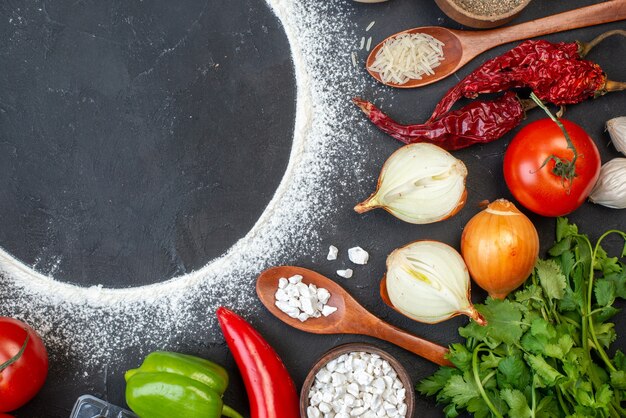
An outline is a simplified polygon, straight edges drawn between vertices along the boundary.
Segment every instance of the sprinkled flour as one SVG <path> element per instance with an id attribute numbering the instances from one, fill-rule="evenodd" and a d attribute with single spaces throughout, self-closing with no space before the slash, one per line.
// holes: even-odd
<path id="1" fill-rule="evenodd" d="M 275 195 L 253 228 L 226 253 L 199 270 L 158 284 L 128 289 L 83 288 L 54 280 L 24 265 L 0 249 L 0 314 L 18 317 L 33 325 L 43 336 L 53 360 L 71 359 L 72 363 L 84 365 L 81 375 L 119 358 L 122 348 L 132 347 L 139 351 L 171 347 L 185 340 L 219 343 L 222 339 L 214 318 L 215 309 L 222 303 L 250 317 L 262 307 L 254 292 L 254 282 L 260 271 L 270 266 L 288 262 L 300 256 L 319 253 L 322 247 L 316 230 L 323 220 L 332 218 L 336 186 L 339 165 L 350 165 L 352 181 L 358 181 L 365 151 L 354 138 L 355 124 L 345 124 L 347 119 L 360 120 L 348 99 L 363 90 L 366 80 L 352 66 L 350 52 L 354 45 L 356 26 L 341 8 L 342 1 L 307 2 L 282 0 L 267 0 L 283 25 L 291 47 L 296 77 L 297 97 L 295 128 L 289 164 Z M 195 334 L 189 324 L 201 324 L 202 332 Z"/>

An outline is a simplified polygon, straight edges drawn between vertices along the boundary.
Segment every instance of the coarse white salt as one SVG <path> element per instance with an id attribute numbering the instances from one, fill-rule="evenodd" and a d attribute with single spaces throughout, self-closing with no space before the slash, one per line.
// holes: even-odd
<path id="1" fill-rule="evenodd" d="M 336 271 L 337 275 L 344 278 L 351 278 L 353 275 L 353 270 L 351 269 L 341 269 Z"/>
<path id="2" fill-rule="evenodd" d="M 294 275 L 288 279 L 280 278 L 278 287 L 275 293 L 275 306 L 280 310 L 292 318 L 296 318 L 303 322 L 311 318 L 317 318 L 321 316 L 329 316 L 337 310 L 337 307 L 328 306 L 327 303 L 331 296 L 329 291 L 324 288 L 319 288 L 313 284 L 306 284 L 302 282 L 303 278 L 301 275 Z M 279 285 L 287 283 L 282 289 Z"/>
<path id="3" fill-rule="evenodd" d="M 338 252 L 338 248 L 336 246 L 332 245 L 329 246 L 329 251 L 327 256 L 327 260 L 331 261 L 337 259 Z"/>
<path id="4" fill-rule="evenodd" d="M 349 259 L 354 263 L 360 265 L 366 265 L 369 259 L 369 253 L 362 248 L 358 246 L 349 249 L 348 252 Z"/>
<path id="5" fill-rule="evenodd" d="M 307 409 L 307 418 L 314 418 L 326 416 L 343 417 L 359 416 L 364 417 L 406 417 L 407 412 L 406 395 L 406 390 L 389 362 L 376 355 L 364 352 L 351 352 L 340 356 L 330 361 L 318 371 L 308 394 L 309 405 Z M 379 367 L 371 367 L 375 362 Z"/>

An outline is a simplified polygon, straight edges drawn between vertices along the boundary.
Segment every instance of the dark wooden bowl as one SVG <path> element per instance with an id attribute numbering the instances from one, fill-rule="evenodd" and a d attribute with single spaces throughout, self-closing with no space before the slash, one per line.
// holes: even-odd
<path id="1" fill-rule="evenodd" d="M 307 409 L 309 405 L 309 401 L 308 394 L 315 380 L 315 377 L 319 370 L 332 360 L 339 357 L 344 354 L 352 352 L 364 352 L 378 355 L 383 359 L 387 361 L 396 372 L 403 385 L 406 390 L 406 395 L 405 402 L 407 406 L 407 411 L 406 418 L 412 418 L 415 406 L 415 390 L 409 375 L 404 367 L 400 364 L 398 360 L 385 351 L 367 343 L 349 343 L 335 347 L 324 354 L 314 365 L 308 374 L 304 382 L 300 395 L 300 417 L 307 418 Z"/>
<path id="2" fill-rule="evenodd" d="M 493 28 L 507 23 L 519 15 L 524 8 L 529 4 L 531 0 L 524 0 L 516 7 L 508 12 L 501 14 L 489 16 L 479 15 L 470 12 L 457 5 L 454 0 L 435 0 L 436 3 L 443 12 L 449 17 L 457 22 L 469 27 L 481 29 Z"/>

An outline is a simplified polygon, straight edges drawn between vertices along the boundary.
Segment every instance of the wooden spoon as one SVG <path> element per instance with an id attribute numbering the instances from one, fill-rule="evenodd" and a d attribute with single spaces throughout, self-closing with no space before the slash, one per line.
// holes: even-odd
<path id="1" fill-rule="evenodd" d="M 391 342 L 433 362 L 439 365 L 453 367 L 452 363 L 444 357 L 448 350 L 441 346 L 408 333 L 385 322 L 368 311 L 355 300 L 340 286 L 332 280 L 314 271 L 304 268 L 293 266 L 281 266 L 271 268 L 261 273 L 256 284 L 256 291 L 261 301 L 274 316 L 293 327 L 307 332 L 319 334 L 337 334 L 341 333 L 367 335 Z M 337 311 L 327 317 L 311 318 L 303 322 L 295 318 L 291 318 L 275 306 L 275 293 L 278 288 L 278 282 L 281 277 L 289 278 L 294 275 L 301 275 L 305 284 L 312 284 L 327 289 L 331 294 L 328 305 L 337 307 Z"/>
<path id="2" fill-rule="evenodd" d="M 503 44 L 524 39 L 590 26 L 626 19 L 626 0 L 613 0 L 561 13 L 520 24 L 496 29 L 481 31 L 462 31 L 433 26 L 422 27 L 406 30 L 392 35 L 376 46 L 370 53 L 366 62 L 366 67 L 369 73 L 377 80 L 382 83 L 379 73 L 369 70 L 370 66 L 374 63 L 376 55 L 387 39 L 406 33 L 424 33 L 432 36 L 446 44 L 443 48 L 444 58 L 439 67 L 435 68 L 433 75 L 425 76 L 421 79 L 412 79 L 402 85 L 391 82 L 383 84 L 400 88 L 413 88 L 428 85 L 451 75 L 481 53 Z"/>

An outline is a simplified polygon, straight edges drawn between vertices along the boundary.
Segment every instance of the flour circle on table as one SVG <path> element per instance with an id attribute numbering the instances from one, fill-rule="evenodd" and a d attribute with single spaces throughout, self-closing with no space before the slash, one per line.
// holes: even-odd
<path id="1" fill-rule="evenodd" d="M 86 368 L 95 366 L 117 355 L 121 347 L 133 347 L 146 352 L 156 347 L 164 348 L 186 337 L 220 340 L 219 332 L 209 333 L 206 329 L 215 329 L 214 310 L 222 304 L 253 314 L 260 306 L 254 293 L 255 280 L 260 271 L 270 266 L 287 262 L 298 256 L 323 252 L 317 228 L 332 216 L 338 195 L 336 190 L 346 186 L 345 181 L 337 178 L 344 166 L 349 163 L 351 175 L 359 180 L 366 150 L 353 138 L 356 127 L 345 123 L 349 118 L 359 120 L 348 99 L 362 92 L 365 78 L 354 75 L 365 70 L 353 67 L 352 56 L 357 30 L 339 1 L 317 2 L 295 2 L 287 0 L 266 0 L 283 25 L 291 49 L 296 80 L 297 97 L 294 137 L 288 166 L 274 196 L 252 229 L 225 254 L 196 271 L 158 284 L 124 289 L 112 289 L 96 286 L 84 288 L 56 281 L 37 272 L 0 249 L 0 284 L 2 288 L 0 314 L 9 315 L 26 320 L 41 332 L 53 356 L 80 359 Z M 188 324 L 206 323 L 201 337 Z"/>

